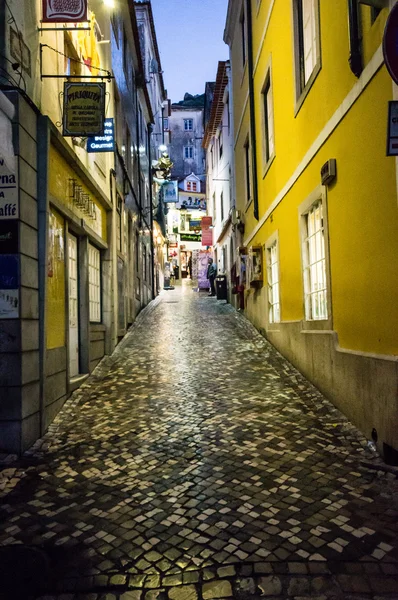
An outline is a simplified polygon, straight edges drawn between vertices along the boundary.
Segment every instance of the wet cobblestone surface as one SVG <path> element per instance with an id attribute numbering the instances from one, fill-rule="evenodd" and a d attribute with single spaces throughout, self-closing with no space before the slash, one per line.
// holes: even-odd
<path id="1" fill-rule="evenodd" d="M 221 598 L 247 598 L 398 599 L 398 518 L 397 479 L 379 469 L 382 460 L 369 454 L 364 437 L 314 388 L 261 337 L 246 319 L 230 306 L 193 292 L 185 281 L 183 287 L 164 293 L 141 314 L 112 357 L 105 358 L 87 382 L 72 396 L 46 435 L 20 461 L 6 460 L 0 473 L 0 561 L 20 548 L 40 553 L 43 587 L 39 595 L 32 582 L 30 595 L 41 599 L 210 600 Z M 15 592 L 0 590 L 0 599 L 16 597 L 30 558 L 16 567 Z M 2 572 L 9 587 L 10 574 Z"/>

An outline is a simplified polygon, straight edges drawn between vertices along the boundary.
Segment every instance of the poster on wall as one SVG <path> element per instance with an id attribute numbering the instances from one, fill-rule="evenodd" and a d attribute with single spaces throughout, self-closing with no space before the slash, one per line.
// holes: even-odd
<path id="1" fill-rule="evenodd" d="M 0 255 L 0 319 L 10 319 L 19 317 L 19 292 L 18 288 L 19 282 L 19 263 L 18 256 L 12 255 Z"/>
<path id="2" fill-rule="evenodd" d="M 19 222 L 16 220 L 0 220 L 0 254 L 17 254 L 19 247 Z"/>
<path id="3" fill-rule="evenodd" d="M 59 23 L 72 22 L 77 23 L 88 20 L 87 13 L 87 0 L 42 0 L 42 22 L 49 23 Z"/>
<path id="4" fill-rule="evenodd" d="M 13 319 L 19 317 L 19 289 L 12 289 L 10 290 L 0 290 L 0 319 Z"/>
<path id="5" fill-rule="evenodd" d="M 9 219 L 18 219 L 19 215 L 18 188 L 18 180 L 16 172 L 12 172 L 8 167 L 5 160 L 0 156 L 0 220 Z"/>
<path id="6" fill-rule="evenodd" d="M 105 114 L 105 83 L 88 83 L 66 82 L 64 85 L 63 108 L 63 136 L 75 136 L 79 137 L 104 136 Z"/>
<path id="7" fill-rule="evenodd" d="M 202 289 L 209 289 L 209 282 L 207 278 L 208 258 L 211 257 L 211 253 L 207 251 L 200 251 L 198 255 L 198 286 L 199 290 Z"/>

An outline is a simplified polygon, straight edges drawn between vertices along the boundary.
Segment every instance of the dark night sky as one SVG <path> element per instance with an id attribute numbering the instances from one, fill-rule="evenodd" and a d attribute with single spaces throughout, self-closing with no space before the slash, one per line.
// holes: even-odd
<path id="1" fill-rule="evenodd" d="M 218 61 L 228 59 L 228 46 L 223 43 L 223 35 L 227 12 L 228 0 L 152 0 L 152 6 L 159 49 L 165 84 L 169 97 L 173 102 L 177 102 L 183 98 L 185 91 L 194 95 L 204 93 L 206 81 L 215 81 Z"/>

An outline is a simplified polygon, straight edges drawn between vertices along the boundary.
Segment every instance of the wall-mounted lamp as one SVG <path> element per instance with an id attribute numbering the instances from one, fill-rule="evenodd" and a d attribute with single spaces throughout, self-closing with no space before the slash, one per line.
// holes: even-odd
<path id="1" fill-rule="evenodd" d="M 105 5 L 110 8 L 114 8 L 115 4 L 114 0 L 103 0 Z"/>

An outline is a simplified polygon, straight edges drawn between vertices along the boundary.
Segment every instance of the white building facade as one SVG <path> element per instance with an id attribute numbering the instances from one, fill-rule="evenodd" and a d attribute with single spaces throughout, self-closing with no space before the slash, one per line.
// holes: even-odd
<path id="1" fill-rule="evenodd" d="M 239 216 L 235 210 L 233 172 L 233 151 L 232 110 L 230 76 L 229 61 L 219 61 L 215 85 L 212 89 L 212 99 L 204 134 L 203 146 L 206 151 L 206 185 L 208 201 L 208 215 L 212 217 L 213 231 L 213 247 L 214 257 L 217 267 L 217 273 L 226 275 L 227 279 L 228 298 L 231 302 L 231 292 L 235 284 L 233 270 L 239 233 L 237 228 Z"/>

